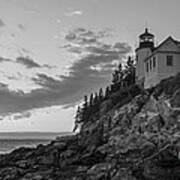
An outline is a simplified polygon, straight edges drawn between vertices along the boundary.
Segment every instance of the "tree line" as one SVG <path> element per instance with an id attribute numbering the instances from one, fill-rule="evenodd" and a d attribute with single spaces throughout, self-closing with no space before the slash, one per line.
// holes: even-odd
<path id="1" fill-rule="evenodd" d="M 112 76 L 112 81 L 110 85 L 105 88 L 105 92 L 101 87 L 98 92 L 92 93 L 91 93 L 89 97 L 86 95 L 85 94 L 83 102 L 81 106 L 78 106 L 77 111 L 75 117 L 75 123 L 74 132 L 78 127 L 78 126 L 86 121 L 90 120 L 92 114 L 96 114 L 97 119 L 98 117 L 100 108 L 100 104 L 105 100 L 109 98 L 112 94 L 118 91 L 124 91 L 129 87 L 135 84 L 135 61 L 130 57 L 129 56 L 125 64 L 120 63 L 117 68 L 113 71 Z"/>

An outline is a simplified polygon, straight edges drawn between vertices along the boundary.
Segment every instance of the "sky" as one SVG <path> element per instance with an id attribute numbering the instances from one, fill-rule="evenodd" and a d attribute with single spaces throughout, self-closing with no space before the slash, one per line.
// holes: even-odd
<path id="1" fill-rule="evenodd" d="M 134 54 L 134 50 L 138 45 L 138 37 L 147 26 L 153 34 L 154 32 L 156 38 L 155 43 L 157 45 L 167 37 L 170 36 L 180 41 L 180 12 L 179 10 L 180 4 L 179 0 L 91 0 L 0 0 L 0 132 L 21 131 L 48 131 L 57 132 L 71 131 L 73 127 L 74 118 L 77 106 L 81 102 L 84 95 L 97 91 L 100 87 L 104 87 L 110 83 L 112 70 L 116 67 L 117 63 L 125 61 L 126 57 Z"/>

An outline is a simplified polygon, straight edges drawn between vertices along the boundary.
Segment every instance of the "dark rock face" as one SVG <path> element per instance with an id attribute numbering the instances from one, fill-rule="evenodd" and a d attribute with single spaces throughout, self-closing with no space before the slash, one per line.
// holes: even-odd
<path id="1" fill-rule="evenodd" d="M 0 156 L 0 180 L 180 180 L 180 105 L 179 101 L 180 93 L 180 82 L 180 74 L 176 77 L 163 81 L 155 88 L 139 94 L 129 102 L 122 105 L 122 102 L 114 107 L 108 99 L 102 103 L 100 111 L 100 118 L 92 114 L 93 121 L 88 121 L 83 124 L 80 132 L 76 135 L 72 136 L 60 137 L 53 141 L 47 145 L 40 145 L 35 148 L 21 148 L 16 150 L 9 154 Z"/>

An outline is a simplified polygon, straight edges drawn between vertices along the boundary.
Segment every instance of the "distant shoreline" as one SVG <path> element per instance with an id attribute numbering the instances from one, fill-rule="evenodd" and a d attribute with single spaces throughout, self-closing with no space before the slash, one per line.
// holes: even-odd
<path id="1" fill-rule="evenodd" d="M 0 155 L 11 153 L 13 151 L 19 148 L 25 147 L 34 148 L 41 144 L 45 145 L 49 143 L 59 137 L 64 136 L 71 135 L 74 133 L 65 132 L 65 133 L 43 132 L 22 132 L 14 133 L 16 132 L 6 133 L 2 133 L 1 131 L 0 136 L 0 145 L 1 143 L 0 150 Z"/>

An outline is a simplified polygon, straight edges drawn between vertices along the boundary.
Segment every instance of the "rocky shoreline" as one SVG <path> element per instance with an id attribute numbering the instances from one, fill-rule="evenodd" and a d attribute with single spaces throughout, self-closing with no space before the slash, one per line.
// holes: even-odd
<path id="1" fill-rule="evenodd" d="M 111 103 L 111 99 L 107 99 L 101 106 L 101 117 L 96 119 L 96 115 L 92 115 L 94 120 L 90 121 L 84 122 L 79 133 L 75 135 L 60 137 L 53 141 L 47 145 L 39 145 L 35 148 L 22 148 L 15 150 L 9 154 L 0 156 L 0 180 L 176 180 L 180 179 L 180 75 L 163 81 L 153 89 L 141 92 L 122 105 L 122 102 L 106 112 L 106 107 Z"/>

